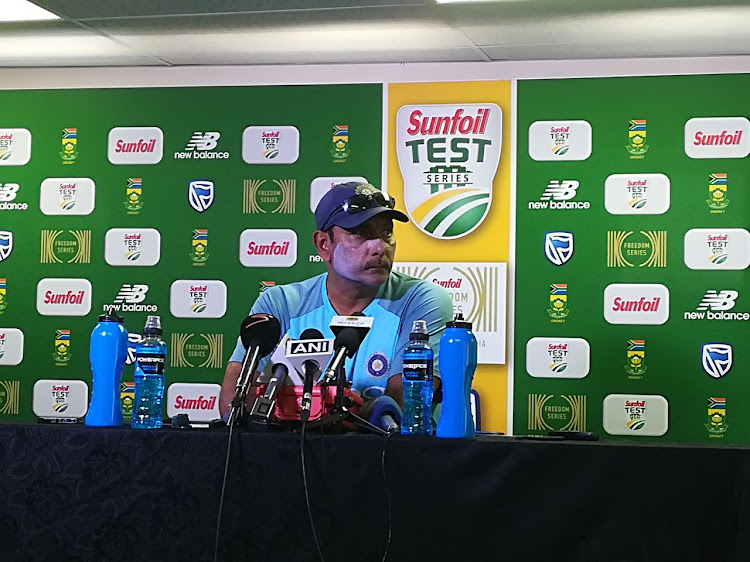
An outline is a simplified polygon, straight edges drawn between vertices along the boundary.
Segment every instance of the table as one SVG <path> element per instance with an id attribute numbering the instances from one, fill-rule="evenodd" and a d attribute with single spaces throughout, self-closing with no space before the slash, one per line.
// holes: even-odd
<path id="1" fill-rule="evenodd" d="M 688 446 L 530 441 L 495 438 L 444 441 L 435 438 L 394 436 L 387 442 L 386 471 L 392 506 L 392 538 L 387 559 L 395 561 L 449 560 L 630 562 L 635 561 L 750 561 L 750 449 Z M 2 425 L 0 431 L 0 561 L 212 560 L 218 507 L 227 442 L 227 430 L 150 430 L 44 425 Z M 299 436 L 288 433 L 261 433 L 235 432 L 223 513 L 220 560 L 297 561 L 318 560 L 309 524 L 301 475 Z M 366 435 L 322 436 L 316 433 L 305 438 L 311 505 L 325 560 L 381 560 L 387 539 L 388 505 L 381 468 L 385 438 Z"/>

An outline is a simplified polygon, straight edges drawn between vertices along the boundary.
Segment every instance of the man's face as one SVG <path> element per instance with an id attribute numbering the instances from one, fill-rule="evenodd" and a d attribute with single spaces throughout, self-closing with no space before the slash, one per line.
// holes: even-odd
<path id="1" fill-rule="evenodd" d="M 337 274 L 346 279 L 374 287 L 382 285 L 388 279 L 393 263 L 396 245 L 393 229 L 393 219 L 379 215 L 350 230 L 343 229 L 337 226 L 333 227 L 334 235 L 332 244 L 331 265 Z"/>

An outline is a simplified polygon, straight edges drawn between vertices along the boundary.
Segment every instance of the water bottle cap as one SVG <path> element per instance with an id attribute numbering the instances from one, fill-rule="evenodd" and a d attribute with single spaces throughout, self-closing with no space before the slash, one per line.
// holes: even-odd
<path id="1" fill-rule="evenodd" d="M 123 318 L 118 315 L 114 307 L 109 307 L 107 313 L 99 316 L 99 322 L 112 322 L 123 323 Z"/>
<path id="2" fill-rule="evenodd" d="M 429 339 L 429 335 L 427 331 L 427 324 L 425 320 L 414 320 L 410 337 L 411 340 L 423 341 L 427 341 Z"/>
<path id="3" fill-rule="evenodd" d="M 160 321 L 160 317 L 157 315 L 152 316 L 148 315 L 146 323 L 143 332 L 144 335 L 162 335 L 162 330 Z"/>
<path id="4" fill-rule="evenodd" d="M 461 329 L 472 330 L 472 323 L 464 320 L 463 314 L 457 312 L 453 320 L 446 323 L 446 328 L 459 328 Z"/>

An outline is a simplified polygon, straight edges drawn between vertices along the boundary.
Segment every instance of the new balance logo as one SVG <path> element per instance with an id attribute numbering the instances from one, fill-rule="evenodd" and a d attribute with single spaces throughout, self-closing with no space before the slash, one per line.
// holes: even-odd
<path id="1" fill-rule="evenodd" d="M 682 313 L 684 320 L 729 320 L 750 321 L 750 312 L 727 312 L 734 308 L 739 294 L 737 290 L 707 290 L 696 310 Z"/>
<path id="2" fill-rule="evenodd" d="M 738 292 L 733 290 L 723 290 L 717 293 L 715 290 L 709 290 L 706 293 L 697 310 L 701 311 L 703 310 L 724 311 L 732 309 L 735 305 L 735 301 L 738 296 Z"/>
<path id="3" fill-rule="evenodd" d="M 541 201 L 547 201 L 551 199 L 555 201 L 563 201 L 572 199 L 575 195 L 580 184 L 581 183 L 575 180 L 563 180 L 562 182 L 557 180 L 551 180 L 541 197 Z"/>
<path id="4" fill-rule="evenodd" d="M 19 184 L 11 183 L 6 183 L 4 184 L 0 184 L 0 201 L 13 201 L 16 197 L 16 195 L 19 189 Z"/>
<path id="5" fill-rule="evenodd" d="M 144 301 L 147 295 L 149 289 L 148 285 L 136 284 L 135 285 L 123 284 L 119 292 L 114 301 L 114 304 L 124 304 L 122 303 L 133 304 L 140 303 Z"/>
<path id="6" fill-rule="evenodd" d="M 195 151 L 193 150 L 203 151 L 212 150 L 216 148 L 221 133 L 215 132 L 207 132 L 203 133 L 199 132 L 194 132 L 194 133 L 187 145 L 185 149 L 187 151 Z"/>

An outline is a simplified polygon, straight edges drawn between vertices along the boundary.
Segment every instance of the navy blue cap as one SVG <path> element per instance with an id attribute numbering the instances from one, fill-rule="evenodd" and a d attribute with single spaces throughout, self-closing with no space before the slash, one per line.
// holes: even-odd
<path id="1" fill-rule="evenodd" d="M 388 213 L 392 219 L 402 222 L 408 222 L 408 218 L 404 213 L 386 206 L 378 206 L 366 209 L 356 213 L 348 213 L 341 207 L 346 200 L 357 195 L 369 195 L 380 191 L 370 184 L 357 182 L 346 182 L 348 183 L 337 184 L 327 191 L 318 204 L 315 210 L 316 225 L 318 230 L 327 230 L 334 226 L 338 226 L 345 229 L 352 229 L 372 218 L 383 213 Z"/>

